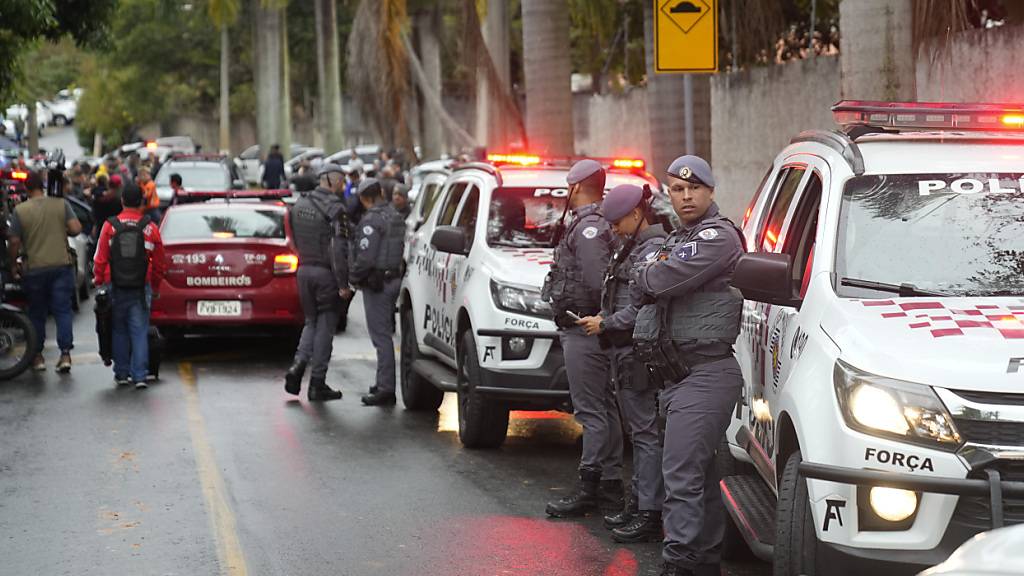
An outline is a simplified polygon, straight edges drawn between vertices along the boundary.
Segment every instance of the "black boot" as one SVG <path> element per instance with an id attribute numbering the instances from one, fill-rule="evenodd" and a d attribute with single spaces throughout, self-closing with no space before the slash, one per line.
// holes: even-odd
<path id="1" fill-rule="evenodd" d="M 599 495 L 599 501 L 600 507 L 603 513 L 609 513 L 623 509 L 625 505 L 624 498 L 624 486 L 621 479 L 603 480 L 600 482 Z"/>
<path id="2" fill-rule="evenodd" d="M 661 541 L 663 537 L 661 512 L 655 511 L 639 511 L 633 518 L 631 522 L 621 527 L 612 530 L 613 539 L 620 543 L 631 543 Z"/>
<path id="3" fill-rule="evenodd" d="M 580 482 L 575 491 L 564 498 L 546 504 L 546 513 L 551 516 L 560 518 L 584 515 L 588 512 L 597 508 L 599 498 L 600 472 L 582 469 L 580 473 Z"/>
<path id="4" fill-rule="evenodd" d="M 623 526 L 629 523 L 638 510 L 638 502 L 629 494 L 627 496 L 626 503 L 622 510 L 604 516 L 603 519 L 604 526 L 609 530 Z"/>
<path id="5" fill-rule="evenodd" d="M 396 397 L 394 393 L 377 390 L 378 391 L 362 396 L 362 403 L 366 406 L 392 406 L 396 404 Z"/>
<path id="6" fill-rule="evenodd" d="M 309 402 L 320 402 L 341 399 L 343 395 L 340 390 L 334 390 L 327 386 L 325 382 L 325 378 L 311 378 L 307 393 Z"/>
<path id="7" fill-rule="evenodd" d="M 288 370 L 285 377 L 285 391 L 290 394 L 297 395 L 300 393 L 301 383 L 306 367 L 306 363 L 302 361 L 295 361 Z"/>
<path id="8" fill-rule="evenodd" d="M 668 562 L 664 562 L 659 576 L 696 576 L 696 574 L 693 570 L 682 567 Z"/>

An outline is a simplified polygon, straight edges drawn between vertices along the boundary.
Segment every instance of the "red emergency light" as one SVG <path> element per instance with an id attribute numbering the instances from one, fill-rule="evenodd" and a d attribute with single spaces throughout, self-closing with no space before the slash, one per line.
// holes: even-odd
<path id="1" fill-rule="evenodd" d="M 968 131 L 1011 131 L 1024 130 L 1024 105 L 1017 104 L 961 103 L 860 101 L 843 100 L 832 107 L 835 122 L 846 128 L 853 126 L 868 126 L 898 130 L 947 130 L 952 129 Z"/>
<path id="2" fill-rule="evenodd" d="M 156 141 L 147 141 L 145 147 L 149 150 L 157 150 L 158 146 L 158 145 Z"/>
<path id="3" fill-rule="evenodd" d="M 616 158 L 618 159 L 613 159 L 611 166 L 614 168 L 632 170 L 643 170 L 645 167 L 645 160 L 640 159 Z"/>
<path id="4" fill-rule="evenodd" d="M 12 179 L 19 180 L 27 180 L 28 177 L 28 173 L 24 171 L 12 171 Z"/>
<path id="5" fill-rule="evenodd" d="M 524 166 L 532 166 L 541 164 L 541 158 L 535 155 L 519 154 L 488 154 L 486 158 L 488 162 L 495 164 L 514 164 Z"/>

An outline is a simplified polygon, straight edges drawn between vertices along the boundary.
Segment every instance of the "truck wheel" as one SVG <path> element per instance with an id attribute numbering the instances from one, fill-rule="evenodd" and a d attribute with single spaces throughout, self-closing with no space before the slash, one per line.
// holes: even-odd
<path id="1" fill-rule="evenodd" d="M 728 560 L 749 560 L 755 557 L 742 534 L 736 526 L 731 515 L 726 513 L 726 526 L 721 549 L 722 558 Z M 723 438 L 721 443 L 716 453 L 716 466 L 720 479 L 732 476 L 747 474 L 757 474 L 747 463 L 738 461 L 731 455 L 727 439 Z"/>
<path id="2" fill-rule="evenodd" d="M 413 364 L 419 357 L 419 353 L 412 310 L 404 307 L 400 312 L 401 339 L 400 358 L 400 376 L 402 399 L 407 410 L 414 411 L 436 411 L 440 406 L 443 400 L 443 392 L 413 370 Z"/>
<path id="3" fill-rule="evenodd" d="M 779 493 L 776 521 L 776 540 L 774 548 L 774 576 L 795 576 L 802 575 L 813 576 L 818 573 L 816 569 L 816 560 L 818 543 L 809 498 L 806 480 L 798 475 L 798 467 L 801 461 L 801 453 L 797 451 L 790 455 L 785 465 L 779 485 Z"/>
<path id="4" fill-rule="evenodd" d="M 460 442 L 467 448 L 474 448 L 492 449 L 501 446 L 506 437 L 509 420 L 509 410 L 507 406 L 493 400 L 489 400 L 476 392 L 475 388 L 480 379 L 480 367 L 475 343 L 471 332 L 467 330 L 462 337 L 458 352 L 459 364 L 457 387 Z"/>

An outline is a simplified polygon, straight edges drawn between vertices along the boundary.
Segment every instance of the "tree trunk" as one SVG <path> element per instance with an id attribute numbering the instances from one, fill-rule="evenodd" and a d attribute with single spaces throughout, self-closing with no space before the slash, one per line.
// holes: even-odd
<path id="1" fill-rule="evenodd" d="M 26 106 L 27 110 L 26 123 L 26 128 L 28 136 L 28 146 L 30 154 L 34 156 L 39 153 L 39 135 L 37 113 L 35 102 L 31 99 Z"/>
<path id="2" fill-rule="evenodd" d="M 94 134 L 94 138 L 92 152 L 92 156 L 99 158 L 102 154 L 103 140 L 103 136 L 101 132 L 97 130 Z"/>
<path id="3" fill-rule="evenodd" d="M 263 7 L 261 0 L 254 0 L 254 42 L 257 101 L 257 131 L 261 154 L 264 159 L 273 144 L 279 143 L 282 95 L 281 90 L 281 22 L 279 9 Z"/>
<path id="4" fill-rule="evenodd" d="M 488 0 L 486 18 L 482 26 L 482 34 L 488 54 L 492 61 L 496 72 L 502 83 L 501 87 L 491 87 L 486 74 L 478 70 L 476 106 L 477 117 L 476 126 L 477 140 L 487 145 L 489 149 L 501 149 L 508 146 L 509 132 L 505 115 L 499 100 L 495 96 L 494 92 L 498 90 L 508 91 L 510 82 L 509 18 L 507 0 Z"/>
<path id="5" fill-rule="evenodd" d="M 842 30 L 840 37 L 842 97 L 868 100 L 911 101 L 916 99 L 915 58 L 913 47 L 913 8 L 911 0 L 860 0 L 856 2 L 841 2 L 839 7 Z"/>
<path id="6" fill-rule="evenodd" d="M 285 7 L 278 9 L 280 21 L 280 72 L 279 79 L 281 96 L 279 110 L 280 114 L 278 140 L 286 160 L 290 157 L 290 151 L 292 136 L 292 105 L 290 91 L 290 70 L 288 46 L 287 21 L 287 12 Z"/>
<path id="7" fill-rule="evenodd" d="M 522 0 L 524 63 L 527 97 L 527 133 L 530 141 L 529 146 L 532 152 L 554 155 L 572 155 L 574 151 L 573 118 L 569 37 L 569 18 L 567 0 Z"/>
<path id="8" fill-rule="evenodd" d="M 437 33 L 440 26 L 440 13 L 437 6 L 417 15 L 415 21 L 418 44 L 418 53 L 431 90 L 436 94 L 437 99 L 441 99 L 442 84 L 441 75 L 440 44 Z M 441 119 L 425 103 L 419 107 L 421 121 L 421 136 L 422 158 L 431 159 L 439 158 L 445 147 Z"/>
<path id="9" fill-rule="evenodd" d="M 317 58 L 319 107 L 317 111 L 319 116 L 318 123 L 324 142 L 323 147 L 330 154 L 343 148 L 342 106 L 340 84 L 340 70 L 336 7 L 335 0 L 315 0 L 315 12 L 317 32 Z"/>
<path id="10" fill-rule="evenodd" d="M 220 152 L 231 155 L 230 127 L 230 81 L 229 74 L 230 52 L 230 40 L 228 26 L 224 25 L 221 29 L 220 92 L 219 130 Z"/>

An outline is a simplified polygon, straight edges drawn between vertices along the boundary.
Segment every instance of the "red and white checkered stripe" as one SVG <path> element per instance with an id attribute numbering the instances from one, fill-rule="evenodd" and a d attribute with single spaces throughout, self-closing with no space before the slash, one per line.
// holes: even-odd
<path id="1" fill-rule="evenodd" d="M 903 321 L 909 330 L 928 330 L 934 338 L 965 335 L 965 330 L 980 329 L 995 330 L 1007 339 L 1024 339 L 1024 303 L 1015 305 L 1001 306 L 989 304 L 979 304 L 961 309 L 947 308 L 942 302 L 915 301 L 897 304 L 894 300 L 863 300 L 862 305 L 876 309 L 882 318 Z"/>

